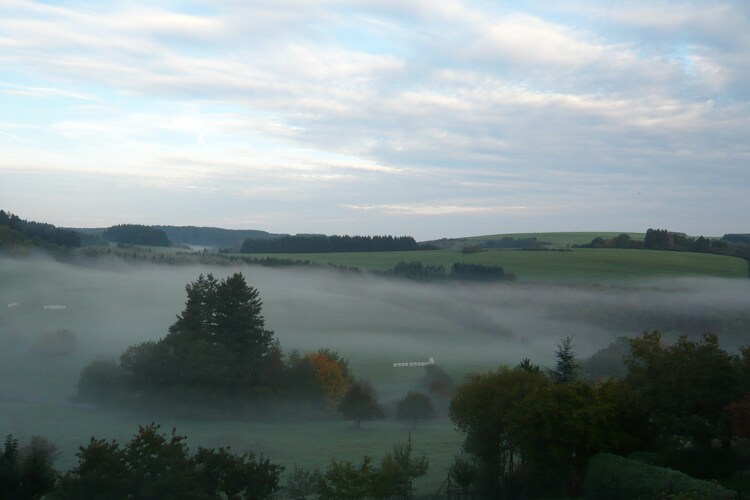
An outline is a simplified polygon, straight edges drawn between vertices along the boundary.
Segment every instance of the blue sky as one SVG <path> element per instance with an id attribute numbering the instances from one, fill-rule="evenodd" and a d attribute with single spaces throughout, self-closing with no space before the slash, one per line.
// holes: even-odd
<path id="1" fill-rule="evenodd" d="M 584 230 L 642 231 L 651 226 L 707 235 L 749 231 L 750 187 L 750 5 L 742 1 L 535 1 L 513 2 L 453 0 L 286 0 L 162 2 L 102 2 L 4 0 L 0 5 L 0 207 L 28 218 L 66 226 L 105 226 L 118 223 L 207 225 L 291 233 L 410 234 L 419 239 L 508 232 Z"/>

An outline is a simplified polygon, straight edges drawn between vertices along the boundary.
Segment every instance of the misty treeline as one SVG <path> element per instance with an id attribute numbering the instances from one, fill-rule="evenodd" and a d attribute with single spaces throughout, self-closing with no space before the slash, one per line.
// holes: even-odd
<path id="1" fill-rule="evenodd" d="M 488 282 L 501 281 L 512 281 L 516 279 L 514 274 L 505 272 L 502 266 L 497 266 L 457 262 L 452 264 L 448 272 L 443 265 L 435 265 L 425 264 L 419 261 L 406 262 L 400 261 L 392 270 L 381 274 L 422 282 L 437 282 L 449 280 L 458 281 Z"/>
<path id="2" fill-rule="evenodd" d="M 211 274 L 203 275 L 186 286 L 187 298 L 184 309 L 166 335 L 157 341 L 149 341 L 128 347 L 117 360 L 96 360 L 83 369 L 78 385 L 77 401 L 115 407 L 146 408 L 214 418 L 242 416 L 256 418 L 285 415 L 289 418 L 329 418 L 339 413 L 359 427 L 361 421 L 383 418 L 384 414 L 374 391 L 367 381 L 355 380 L 347 361 L 332 350 L 325 348 L 303 354 L 295 350 L 285 354 L 273 332 L 266 328 L 258 289 L 248 285 L 242 273 L 235 273 L 220 281 Z M 422 385 L 439 399 L 445 397 L 452 384 L 440 367 L 434 366 L 426 370 Z M 434 411 L 419 409 L 404 412 L 402 418 L 414 421 L 433 417 Z"/>
<path id="3" fill-rule="evenodd" d="M 54 246 L 69 248 L 81 247 L 81 237 L 73 230 L 58 228 L 51 224 L 25 220 L 12 213 L 0 209 L 0 248 L 4 247 L 12 249 L 16 246 L 30 245 L 47 247 Z"/>
<path id="4" fill-rule="evenodd" d="M 186 286 L 187 298 L 185 308 L 163 338 L 129 347 L 117 361 L 95 361 L 84 369 L 79 384 L 78 399 L 99 404 L 149 406 L 165 404 L 181 406 L 199 412 L 209 409 L 212 413 L 258 411 L 282 395 L 315 408 L 336 402 L 348 388 L 353 379 L 348 363 L 334 352 L 324 349 L 303 355 L 294 351 L 285 356 L 272 331 L 265 328 L 265 321 L 261 313 L 262 303 L 257 289 L 248 285 L 240 272 L 218 281 L 212 274 L 203 275 Z"/>
<path id="5" fill-rule="evenodd" d="M 343 252 L 370 252 L 426 250 L 436 248 L 418 244 L 412 236 L 361 236 L 295 235 L 293 236 L 283 236 L 278 238 L 250 239 L 245 240 L 241 248 L 241 253 L 320 253 Z"/>
<path id="6" fill-rule="evenodd" d="M 457 485 L 482 497 L 525 498 L 564 494 L 573 496 L 584 493 L 587 498 L 657 498 L 667 494 L 687 494 L 702 498 L 735 498 L 737 493 L 713 483 L 693 479 L 725 480 L 750 468 L 750 347 L 744 347 L 734 354 L 721 349 L 716 335 L 706 334 L 696 342 L 684 336 L 668 345 L 657 330 L 628 340 L 624 377 L 585 382 L 569 338 L 558 345 L 556 366 L 546 371 L 526 359 L 514 368 L 504 366 L 492 372 L 476 374 L 457 387 L 449 407 L 451 419 L 466 436 L 462 455 L 457 456 L 450 474 Z"/>
<path id="7" fill-rule="evenodd" d="M 750 235 L 736 234 L 726 234 L 720 239 L 701 237 L 694 238 L 678 232 L 673 232 L 666 229 L 656 229 L 650 228 L 646 231 L 643 241 L 631 239 L 630 235 L 624 233 L 609 239 L 599 237 L 595 238 L 587 245 L 580 245 L 580 247 L 599 248 L 642 249 L 679 251 L 705 253 L 714 253 L 724 255 L 736 256 L 750 261 Z"/>
<path id="8" fill-rule="evenodd" d="M 102 232 L 101 236 L 105 241 L 124 244 L 164 247 L 172 246 L 172 243 L 167 236 L 164 230 L 151 226 L 135 224 L 122 224 L 109 227 Z"/>
<path id="9" fill-rule="evenodd" d="M 543 250 L 552 243 L 541 241 L 534 237 L 524 238 L 518 238 L 505 236 L 498 239 L 489 239 L 473 238 L 470 240 L 458 240 L 466 242 L 461 248 L 462 253 L 467 254 L 480 252 L 486 249 L 508 249 L 531 250 Z"/>
<path id="10" fill-rule="evenodd" d="M 58 450 L 45 437 L 35 436 L 23 448 L 12 435 L 7 435 L 0 459 L 0 493 L 4 500 L 58 499 L 62 500 L 130 498 L 139 499 L 203 499 L 257 500 L 282 496 L 288 498 L 350 499 L 367 498 L 387 499 L 396 498 L 408 499 L 413 497 L 412 481 L 426 474 L 429 464 L 426 456 L 414 457 L 411 438 L 384 455 L 378 464 L 366 454 L 359 464 L 333 458 L 324 470 L 309 470 L 295 466 L 283 485 L 280 478 L 285 467 L 253 452 L 233 453 L 229 447 L 215 448 L 200 447 L 192 454 L 188 448 L 186 436 L 178 435 L 174 427 L 169 435 L 162 433 L 158 424 L 141 425 L 135 435 L 125 444 L 94 437 L 76 453 L 77 464 L 63 475 L 52 467 Z"/>
<path id="11" fill-rule="evenodd" d="M 195 453 L 190 453 L 184 436 L 178 435 L 174 428 L 169 436 L 159 432 L 159 425 L 153 424 L 141 427 L 131 440 L 123 445 L 114 440 L 91 438 L 87 446 L 81 446 L 77 454 L 77 466 L 62 475 L 52 467 L 57 449 L 42 437 L 34 437 L 27 446 L 20 448 L 12 435 L 6 436 L 5 447 L 0 459 L 0 491 L 4 500 L 51 499 L 115 499 L 126 498 L 149 499 L 257 499 L 268 498 L 279 490 L 279 481 L 283 467 L 262 456 L 258 457 L 252 453 L 234 454 L 227 448 L 209 448 L 199 447 Z"/>

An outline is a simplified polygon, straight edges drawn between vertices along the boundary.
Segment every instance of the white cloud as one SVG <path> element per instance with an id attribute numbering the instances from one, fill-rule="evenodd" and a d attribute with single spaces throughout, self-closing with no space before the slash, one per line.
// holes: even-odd
<path id="1" fill-rule="evenodd" d="M 51 172 L 94 172 L 192 188 L 223 189 L 254 197 L 280 193 L 335 206 L 359 207 L 358 213 L 444 215 L 535 214 L 530 200 L 471 202 L 471 196 L 484 197 L 489 188 L 525 191 L 533 202 L 557 189 L 571 194 L 555 206 L 569 206 L 569 198 L 583 196 L 573 176 L 598 175 L 603 180 L 594 187 L 610 192 L 620 186 L 639 186 L 647 179 L 673 180 L 675 190 L 690 188 L 702 174 L 700 186 L 717 188 L 727 177 L 740 176 L 748 157 L 750 64 L 746 49 L 750 30 L 734 3 L 637 3 L 622 9 L 577 2 L 530 3 L 513 6 L 467 1 L 279 1 L 198 3 L 208 14 L 187 13 L 164 5 L 138 3 L 49 5 L 30 1 L 10 0 L 0 5 L 0 65 L 13 69 L 0 75 L 0 99 L 8 100 L 16 111 L 3 119 L 35 129 L 0 128 L 4 151 L 0 169 L 28 167 Z M 75 100 L 96 101 L 97 106 L 73 107 Z M 55 112 L 42 112 L 41 99 Z M 343 186 L 352 193 L 336 193 Z"/>

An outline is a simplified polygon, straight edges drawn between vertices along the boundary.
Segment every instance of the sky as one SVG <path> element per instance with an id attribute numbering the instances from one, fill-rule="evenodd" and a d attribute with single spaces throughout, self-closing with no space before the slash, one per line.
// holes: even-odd
<path id="1" fill-rule="evenodd" d="M 571 231 L 645 231 L 649 226 L 709 236 L 750 230 L 750 1 L 367 0 L 55 1 L 2 0 L 0 4 L 0 208 L 25 218 L 71 227 L 101 227 L 121 223 L 200 225 L 294 233 L 414 235 L 418 240 L 514 232 Z"/>

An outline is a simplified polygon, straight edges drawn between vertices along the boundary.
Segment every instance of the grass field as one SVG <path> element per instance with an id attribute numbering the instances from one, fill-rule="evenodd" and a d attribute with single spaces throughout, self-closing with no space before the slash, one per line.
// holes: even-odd
<path id="1" fill-rule="evenodd" d="M 270 457 L 273 462 L 285 465 L 288 473 L 296 465 L 308 468 L 325 467 L 332 458 L 359 462 L 365 454 L 378 460 L 395 445 L 404 443 L 411 434 L 417 455 L 426 455 L 430 461 L 428 475 L 415 482 L 416 493 L 423 495 L 433 494 L 446 475 L 454 454 L 458 453 L 463 437 L 446 421 L 421 425 L 416 428 L 389 420 L 363 423 L 361 429 L 355 430 L 351 423 L 342 421 L 301 423 L 228 421 L 214 422 L 161 418 L 162 432 L 169 433 L 174 426 L 179 434 L 186 435 L 189 448 L 194 451 L 200 446 L 213 447 L 230 446 L 234 452 L 250 451 Z M 66 470 L 76 464 L 75 453 L 79 446 L 86 445 L 90 437 L 114 439 L 121 443 L 128 441 L 140 426 L 151 422 L 153 418 L 131 414 L 53 406 L 43 403 L 0 401 L 0 429 L 26 441 L 30 436 L 18 431 L 20 421 L 34 421 L 36 429 L 44 429 L 45 435 L 50 436 L 61 452 L 56 463 L 57 469 Z"/>
<path id="2" fill-rule="evenodd" d="M 403 252 L 300 254 L 243 254 L 254 257 L 271 257 L 345 266 L 357 267 L 364 270 L 383 271 L 391 269 L 400 261 L 419 261 L 425 264 L 449 267 L 455 262 L 460 262 L 502 266 L 506 271 L 515 274 L 520 281 L 529 281 L 610 283 L 625 282 L 635 279 L 662 277 L 699 276 L 733 278 L 747 278 L 749 265 L 743 259 L 709 254 L 644 250 L 608 249 L 574 249 L 569 251 L 544 251 L 488 250 L 476 253 L 465 254 L 459 251 L 449 250 Z"/>
<path id="3" fill-rule="evenodd" d="M 644 239 L 645 233 L 621 232 L 542 232 L 538 233 L 509 233 L 463 237 L 438 240 L 430 242 L 436 244 L 442 248 L 459 250 L 466 244 L 478 243 L 484 241 L 492 241 L 499 240 L 506 237 L 520 239 L 536 238 L 539 242 L 548 242 L 551 244 L 547 248 L 559 249 L 574 245 L 589 244 L 595 237 L 600 237 L 604 239 L 610 239 L 624 233 L 629 235 L 631 239 L 641 241 Z"/>
<path id="4" fill-rule="evenodd" d="M 514 364 L 525 356 L 548 367 L 560 336 L 575 333 L 578 353 L 585 356 L 605 346 L 617 336 L 663 326 L 654 322 L 626 330 L 616 329 L 606 307 L 624 308 L 627 318 L 654 318 L 654 311 L 670 311 L 682 318 L 703 309 L 734 317 L 747 309 L 747 263 L 743 260 L 706 254 L 629 250 L 576 249 L 571 251 L 488 251 L 472 254 L 450 251 L 286 255 L 273 256 L 379 270 L 391 269 L 398 261 L 420 260 L 432 265 L 465 262 L 499 265 L 518 275 L 520 284 L 425 284 L 304 267 L 273 269 L 257 266 L 161 266 L 105 260 L 107 267 L 90 267 L 37 259 L 0 261 L 0 392 L 39 397 L 40 403 L 0 399 L 0 435 L 11 433 L 25 441 L 33 434 L 47 435 L 62 451 L 57 467 L 64 470 L 75 463 L 75 451 L 92 436 L 127 440 L 139 426 L 155 419 L 168 431 L 174 426 L 188 437 L 189 447 L 231 445 L 235 451 L 253 450 L 291 468 L 295 463 L 307 467 L 324 467 L 333 458 L 359 461 L 365 453 L 377 460 L 411 433 L 417 452 L 429 456 L 429 474 L 415 484 L 419 495 L 427 497 L 437 489 L 464 437 L 445 419 L 412 429 L 392 420 L 365 423 L 359 432 L 348 422 L 274 422 L 202 421 L 72 408 L 59 404 L 74 392 L 79 370 L 92 359 L 117 356 L 128 345 L 163 336 L 184 304 L 184 286 L 205 271 L 221 276 L 240 269 L 262 293 L 265 318 L 287 351 L 294 348 L 307 352 L 326 346 L 348 358 L 356 376 L 370 379 L 387 405 L 418 385 L 419 372 L 393 370 L 393 361 L 423 360 L 432 355 L 459 382 L 467 372 L 490 370 L 501 364 Z M 54 357 L 33 352 L 40 334 L 64 327 L 77 333 L 77 343 L 69 354 Z M 680 281 L 663 289 L 637 279 L 687 276 L 741 278 L 746 279 Z M 564 283 L 621 283 L 633 280 L 634 287 L 569 286 Z M 592 311 L 604 311 L 606 326 L 587 321 Z M 64 304 L 67 309 L 50 311 L 43 305 Z"/>

